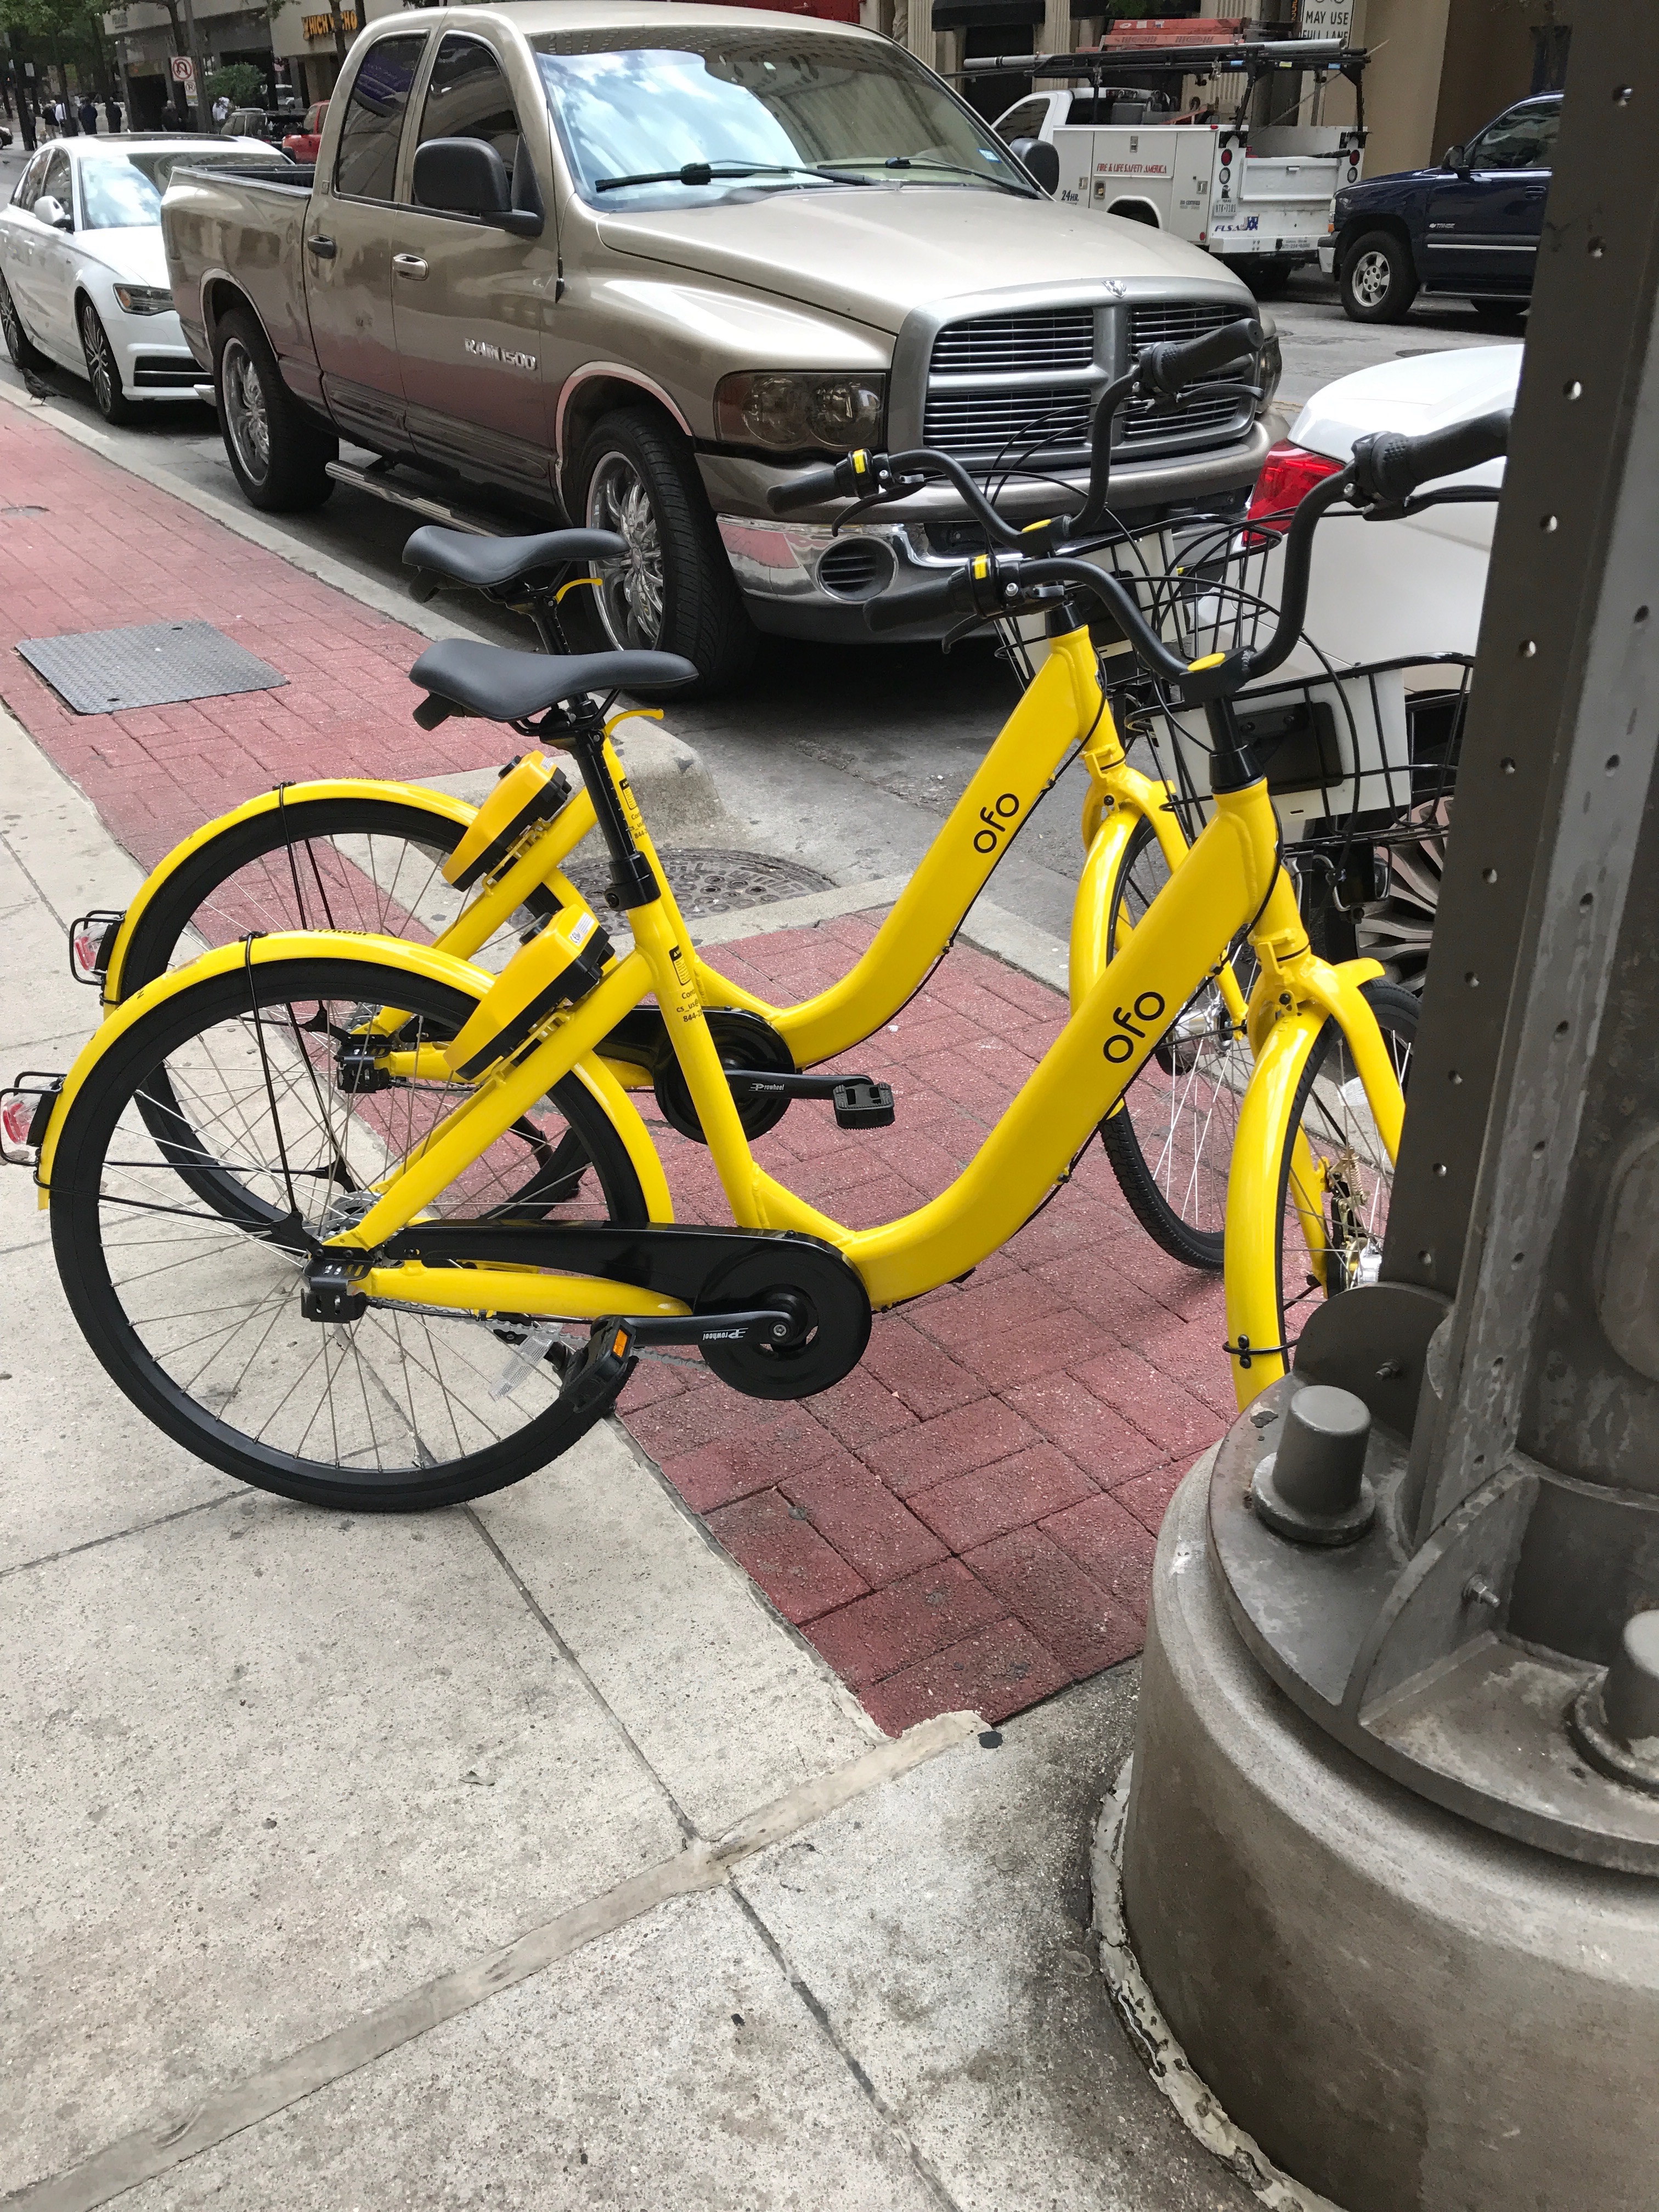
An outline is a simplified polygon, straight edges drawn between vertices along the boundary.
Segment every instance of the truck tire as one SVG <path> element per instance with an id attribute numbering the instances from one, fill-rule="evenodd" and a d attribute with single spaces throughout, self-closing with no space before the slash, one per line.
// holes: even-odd
<path id="1" fill-rule="evenodd" d="M 607 414 L 596 423 L 579 452 L 567 501 L 574 521 L 619 532 L 632 548 L 629 562 L 600 570 L 598 588 L 574 592 L 565 603 L 566 619 L 582 646 L 592 651 L 640 647 L 680 654 L 696 666 L 700 678 L 673 694 L 680 697 L 711 696 L 738 683 L 750 666 L 758 641 L 738 589 L 687 440 L 655 411 L 630 408 Z"/>
<path id="2" fill-rule="evenodd" d="M 1341 304 L 1347 317 L 1358 322 L 1393 323 L 1403 320 L 1419 291 L 1419 282 L 1408 243 L 1395 231 L 1377 229 L 1358 237 L 1341 254 L 1339 283 Z"/>
<path id="3" fill-rule="evenodd" d="M 1237 259 L 1227 264 L 1243 279 L 1256 299 L 1266 301 L 1279 298 L 1285 293 L 1294 264 L 1284 259 Z"/>
<path id="4" fill-rule="evenodd" d="M 222 434 L 234 474 L 246 498 L 255 508 L 275 513 L 299 512 L 321 506 L 334 488 L 325 465 L 338 456 L 338 439 L 302 409 L 283 382 L 276 358 L 254 315 L 240 307 L 225 314 L 214 337 L 214 386 Z"/>

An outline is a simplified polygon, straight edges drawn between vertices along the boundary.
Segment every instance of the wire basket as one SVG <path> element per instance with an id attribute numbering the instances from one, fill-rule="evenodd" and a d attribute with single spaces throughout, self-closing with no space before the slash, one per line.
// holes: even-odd
<path id="1" fill-rule="evenodd" d="M 1305 860 L 1323 852 L 1339 875 L 1346 874 L 1351 848 L 1413 842 L 1454 792 L 1473 665 L 1468 656 L 1449 654 L 1400 659 L 1269 682 L 1237 696 L 1232 703 L 1239 730 L 1265 770 L 1285 845 Z M 1189 838 L 1196 836 L 1214 808 L 1209 790 L 1211 739 L 1203 710 L 1177 706 L 1157 686 L 1126 685 L 1114 701 L 1127 743 L 1146 744 Z"/>
<path id="2" fill-rule="evenodd" d="M 1272 631 L 1278 611 L 1261 591 L 1267 561 L 1278 536 L 1230 517 L 1194 514 L 1166 518 L 1136 529 L 1121 528 L 1091 545 L 1066 549 L 1126 584 L 1144 617 L 1167 645 L 1188 660 L 1254 645 Z M 1133 667 L 1128 642 L 1109 611 L 1102 606 L 1091 617 L 1090 631 L 1103 659 L 1103 680 L 1109 687 Z M 1028 683 L 1031 671 L 1029 658 L 1019 661 L 1018 647 L 1029 651 L 1045 634 L 1041 613 L 1026 613 L 999 625 Z"/>

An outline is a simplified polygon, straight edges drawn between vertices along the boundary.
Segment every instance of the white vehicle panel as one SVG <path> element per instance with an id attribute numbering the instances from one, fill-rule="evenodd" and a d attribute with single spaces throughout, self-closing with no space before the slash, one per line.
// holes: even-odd
<path id="1" fill-rule="evenodd" d="M 1370 523 L 1339 514 L 1321 525 L 1306 624 L 1309 635 L 1338 662 L 1377 661 L 1418 653 L 1475 653 L 1496 509 L 1485 503 L 1442 506 L 1397 522 Z M 1291 442 L 1338 461 L 1350 459 L 1357 437 L 1386 429 L 1415 436 L 1513 406 L 1523 349 L 1516 344 L 1443 351 L 1381 364 L 1335 380 L 1314 395 L 1291 427 Z M 1501 485 L 1504 467 L 1500 460 L 1446 481 Z M 1270 564 L 1267 592 L 1277 601 L 1282 562 L 1277 553 Z"/>
<path id="2" fill-rule="evenodd" d="M 130 401 L 177 399 L 189 392 L 197 372 L 174 310 L 136 313 L 121 306 L 116 285 L 164 293 L 171 290 L 159 220 L 90 226 L 81 174 L 88 163 L 118 161 L 127 154 L 164 153 L 173 159 L 199 149 L 218 159 L 269 159 L 270 149 L 252 138 L 188 140 L 173 137 L 59 143 L 48 149 L 39 190 L 59 198 L 75 219 L 72 231 L 58 230 L 17 204 L 0 207 L 0 266 L 27 335 L 42 354 L 84 379 L 88 374 L 78 319 L 88 301 L 102 323 L 120 372 L 124 397 Z"/>

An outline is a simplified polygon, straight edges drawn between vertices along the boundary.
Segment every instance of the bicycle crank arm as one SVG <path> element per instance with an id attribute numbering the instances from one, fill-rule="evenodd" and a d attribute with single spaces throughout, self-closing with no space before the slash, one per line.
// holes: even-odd
<path id="1" fill-rule="evenodd" d="M 775 1308 L 664 1318 L 636 1318 L 620 1316 L 599 1324 L 600 1328 L 609 1326 L 625 1332 L 638 1346 L 700 1346 L 708 1342 L 752 1340 L 763 1344 L 785 1344 L 800 1333 L 800 1317 Z"/>

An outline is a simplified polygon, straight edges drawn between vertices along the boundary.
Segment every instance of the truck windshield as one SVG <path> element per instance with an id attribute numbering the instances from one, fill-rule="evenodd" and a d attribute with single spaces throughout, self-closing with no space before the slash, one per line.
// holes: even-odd
<path id="1" fill-rule="evenodd" d="M 614 210 L 703 204 L 739 192 L 831 190 L 840 181 L 902 188 L 998 189 L 1036 195 L 984 124 L 951 98 L 909 56 L 888 43 L 811 31 L 792 33 L 770 22 L 763 32 L 726 27 L 557 32 L 532 39 L 548 99 L 575 182 L 586 199 Z M 704 174 L 725 166 L 750 165 L 750 174 Z M 695 177 L 661 176 L 686 167 Z"/>
<path id="2" fill-rule="evenodd" d="M 160 223 L 161 197 L 175 168 L 242 167 L 262 161 L 262 151 L 244 146 L 240 148 L 135 150 L 116 159 L 101 155 L 80 165 L 87 229 L 144 227 Z M 287 171 L 289 164 L 273 155 L 269 166 Z"/>

